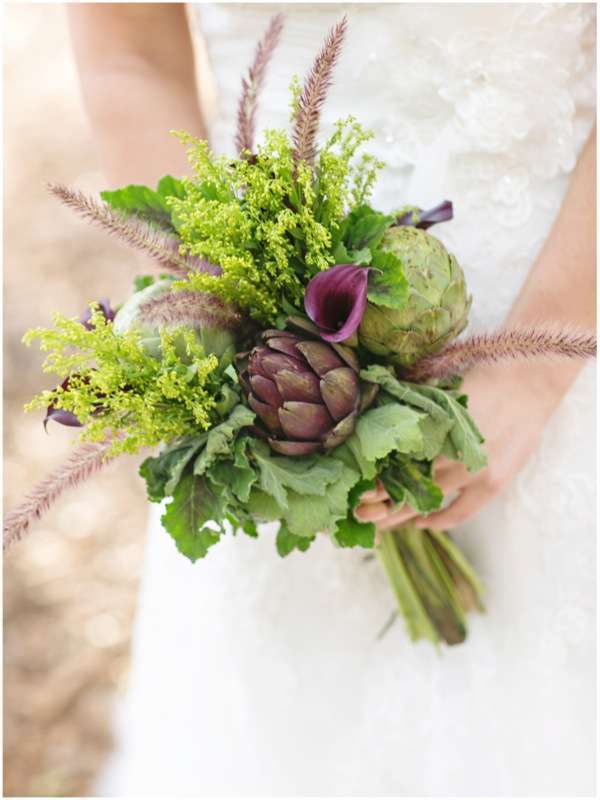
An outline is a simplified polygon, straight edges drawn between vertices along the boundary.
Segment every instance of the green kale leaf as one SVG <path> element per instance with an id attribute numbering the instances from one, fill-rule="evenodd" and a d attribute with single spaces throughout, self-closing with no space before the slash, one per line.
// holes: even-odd
<path id="1" fill-rule="evenodd" d="M 193 470 L 195 475 L 203 475 L 219 456 L 227 456 L 232 452 L 234 440 L 239 430 L 252 424 L 256 415 L 244 405 L 238 404 L 233 409 L 227 420 L 211 429 L 207 434 L 206 445 L 196 459 Z"/>
<path id="2" fill-rule="evenodd" d="M 304 553 L 310 546 L 315 537 L 298 536 L 290 532 L 286 524 L 282 522 L 276 538 L 276 546 L 278 554 L 283 558 L 296 549 Z"/>
<path id="3" fill-rule="evenodd" d="M 409 285 L 404 273 L 402 262 L 397 256 L 390 252 L 385 252 L 381 250 L 375 250 L 371 262 L 371 269 L 368 282 L 368 300 L 374 304 L 388 307 L 393 309 L 400 310 L 406 306 L 409 294 Z"/>
<path id="4" fill-rule="evenodd" d="M 346 518 L 338 521 L 336 528 L 332 534 L 333 541 L 342 547 L 349 547 L 360 546 L 366 548 L 373 548 L 375 540 L 375 525 L 371 522 L 362 522 L 355 517 L 354 512 L 359 503 L 363 492 L 375 488 L 375 481 L 362 479 L 350 491 L 348 497 L 348 512 Z"/>
<path id="5" fill-rule="evenodd" d="M 416 510 L 423 513 L 428 513 L 441 507 L 443 499 L 443 493 L 441 489 L 431 478 L 431 462 L 421 462 L 410 459 L 396 453 L 390 460 L 390 465 L 381 472 L 380 478 L 392 500 L 396 503 L 408 502 Z"/>
<path id="6" fill-rule="evenodd" d="M 179 551 L 193 562 L 206 555 L 210 547 L 218 542 L 223 531 L 221 520 L 225 520 L 226 512 L 219 495 L 204 477 L 198 477 L 189 472 L 178 483 L 171 502 L 167 505 L 165 513 L 161 519 L 164 528 L 173 538 Z M 211 522 L 219 527 L 216 531 L 207 524 Z"/>
<path id="7" fill-rule="evenodd" d="M 178 483 L 185 468 L 198 451 L 203 447 L 209 434 L 204 433 L 197 436 L 192 436 L 181 439 L 162 450 L 158 456 L 146 458 L 139 468 L 139 474 L 146 480 L 148 499 L 152 502 L 159 502 L 164 498 L 172 495 Z"/>
<path id="8" fill-rule="evenodd" d="M 423 435 L 420 424 L 423 415 L 408 406 L 397 403 L 390 403 L 370 410 L 362 414 L 357 422 L 356 433 L 361 445 L 363 455 L 367 460 L 372 461 L 383 458 L 393 451 L 410 454 L 421 451 L 423 447 Z"/>
<path id="9" fill-rule="evenodd" d="M 100 193 L 103 200 L 115 210 L 138 216 L 147 222 L 166 228 L 174 228 L 171 217 L 171 211 L 166 202 L 166 197 L 174 197 L 181 198 L 185 197 L 185 190 L 183 182 L 168 175 L 159 180 L 156 191 L 144 185 L 131 184 L 116 190 L 106 190 Z"/>
<path id="10" fill-rule="evenodd" d="M 421 417 L 421 429 L 423 437 L 423 451 L 410 453 L 419 460 L 432 460 L 440 454 L 463 463 L 469 471 L 476 471 L 484 467 L 488 461 L 482 445 L 484 439 L 466 408 L 466 397 L 458 392 L 428 385 L 399 381 L 385 367 L 374 365 L 360 372 L 364 380 L 380 384 L 387 394 L 407 405 L 424 413 Z"/>
<path id="11" fill-rule="evenodd" d="M 394 221 L 394 217 L 374 210 L 367 205 L 362 205 L 353 209 L 344 222 L 345 228 L 343 235 L 343 241 L 347 249 L 357 251 L 368 248 L 372 251 L 378 247 L 387 229 Z"/>

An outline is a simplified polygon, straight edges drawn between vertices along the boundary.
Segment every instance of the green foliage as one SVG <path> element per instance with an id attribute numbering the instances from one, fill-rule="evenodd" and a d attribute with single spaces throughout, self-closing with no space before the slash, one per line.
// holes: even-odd
<path id="1" fill-rule="evenodd" d="M 363 522 L 357 519 L 354 512 L 364 491 L 375 489 L 375 481 L 363 479 L 356 483 L 349 493 L 348 498 L 348 512 L 346 518 L 338 521 L 336 528 L 332 535 L 333 541 L 340 546 L 345 547 L 361 546 L 365 548 L 373 548 L 375 541 L 375 525 L 370 522 Z"/>
<path id="2" fill-rule="evenodd" d="M 482 445 L 484 439 L 467 410 L 465 396 L 455 391 L 427 385 L 423 385 L 400 381 L 384 366 L 372 365 L 360 373 L 364 380 L 379 384 L 384 389 L 384 395 L 378 400 L 385 402 L 386 398 L 399 400 L 403 405 L 425 413 L 420 413 L 420 425 L 423 442 L 421 450 L 412 453 L 413 457 L 419 460 L 432 460 L 441 455 L 464 463 L 469 471 L 476 471 L 486 466 L 487 460 Z"/>
<path id="3" fill-rule="evenodd" d="M 313 275 L 335 263 L 335 249 L 339 241 L 338 230 L 352 205 L 368 196 L 380 164 L 366 155 L 355 164 L 357 150 L 371 136 L 352 117 L 338 123 L 335 133 L 322 148 L 315 169 L 304 163 L 295 164 L 292 143 L 286 131 L 265 131 L 264 141 L 253 158 L 234 160 L 213 155 L 207 143 L 184 134 L 179 135 L 188 146 L 194 177 L 183 181 L 184 192 L 167 200 L 184 252 L 205 258 L 223 268 L 220 277 L 195 272 L 175 284 L 175 288 L 208 291 L 244 309 L 262 324 L 274 324 L 285 301 L 298 310 L 302 305 L 305 284 Z"/>
<path id="4" fill-rule="evenodd" d="M 185 193 L 183 182 L 167 174 L 158 182 L 157 189 L 153 190 L 146 186 L 133 184 L 114 190 L 106 190 L 100 193 L 103 200 L 114 209 L 130 215 L 135 215 L 147 222 L 169 229 L 174 229 L 172 221 L 171 211 L 166 201 L 170 197 L 182 198 Z"/>
<path id="5" fill-rule="evenodd" d="M 280 556 L 284 557 L 296 549 L 304 553 L 310 546 L 315 537 L 298 536 L 290 532 L 285 523 L 281 523 L 276 540 L 276 545 L 277 551 Z"/>
<path id="6" fill-rule="evenodd" d="M 372 409 L 362 414 L 358 421 L 356 432 L 361 444 L 363 454 L 368 460 L 373 461 L 383 458 L 394 450 L 405 453 L 415 453 L 421 451 L 423 446 L 423 436 L 420 424 L 422 415 L 410 407 L 396 403 L 391 403 Z"/>
<path id="7" fill-rule="evenodd" d="M 243 405 L 236 405 L 227 420 L 212 428 L 207 435 L 205 445 L 195 461 L 193 471 L 197 475 L 204 475 L 220 456 L 229 456 L 232 449 L 233 442 L 239 430 L 252 424 L 255 416 L 251 410 Z M 238 454 L 238 458 L 243 458 L 243 454 Z"/>
<path id="8" fill-rule="evenodd" d="M 399 454 L 395 454 L 390 460 L 389 466 L 381 471 L 380 477 L 388 493 L 393 501 L 398 504 L 407 502 L 416 510 L 422 513 L 428 513 L 439 508 L 443 500 L 443 493 L 440 487 L 431 479 L 432 463 L 413 460 Z"/>
<path id="9" fill-rule="evenodd" d="M 164 448 L 162 453 L 157 457 L 149 457 L 141 464 L 139 472 L 146 482 L 147 486 L 148 499 L 152 502 L 159 502 L 166 497 L 172 496 L 182 476 L 184 470 L 195 455 L 206 442 L 208 434 L 204 433 L 199 436 L 188 436 L 178 440 L 170 446 Z"/>
<path id="10" fill-rule="evenodd" d="M 374 254 L 371 261 L 372 270 L 369 275 L 368 294 L 368 300 L 376 305 L 382 305 L 393 309 L 400 310 L 404 308 L 409 298 L 409 285 L 400 259 L 392 253 L 378 250 Z"/>
<path id="11" fill-rule="evenodd" d="M 332 454 L 295 458 L 273 455 L 266 444 L 254 439 L 249 446 L 258 474 L 258 485 L 263 492 L 271 497 L 279 509 L 278 518 L 285 520 L 290 531 L 299 536 L 312 536 L 321 531 L 330 532 L 334 530 L 336 521 L 347 515 L 347 494 L 360 478 L 360 474 Z"/>
<path id="12" fill-rule="evenodd" d="M 134 279 L 134 292 L 139 292 L 152 285 L 156 280 L 155 276 L 149 275 L 143 275 L 141 276 L 136 276 Z"/>
<path id="13" fill-rule="evenodd" d="M 370 266 L 368 297 L 371 302 L 400 310 L 406 305 L 409 295 L 409 286 L 401 260 L 391 252 L 381 249 L 381 244 L 385 233 L 395 220 L 394 216 L 386 215 L 363 204 L 352 209 L 342 223 L 335 241 L 335 263 L 353 263 Z"/>
<path id="14" fill-rule="evenodd" d="M 224 519 L 225 509 L 219 495 L 207 480 L 187 473 L 176 486 L 173 497 L 161 519 L 164 527 L 173 538 L 179 551 L 193 562 L 207 554 L 209 548 L 220 540 L 222 522 L 215 531 L 208 523 Z"/>
<path id="15" fill-rule="evenodd" d="M 466 464 L 472 467 L 481 451 L 461 397 L 454 392 L 399 382 L 385 367 L 371 366 L 360 377 L 382 385 L 376 406 L 360 416 L 356 432 L 342 445 L 328 453 L 294 458 L 274 454 L 265 442 L 252 436 L 248 429 L 255 415 L 243 405 L 237 405 L 226 418 L 207 433 L 181 439 L 142 465 L 141 471 L 146 480 L 151 501 L 173 495 L 166 522 L 179 548 L 192 558 L 200 557 L 225 529 L 224 520 L 254 536 L 257 522 L 278 520 L 281 526 L 276 543 L 280 555 L 306 550 L 319 532 L 327 532 L 339 547 L 374 547 L 375 525 L 358 520 L 353 513 L 363 492 L 374 487 L 376 477 L 380 476 L 394 502 L 407 502 L 423 514 L 439 508 L 444 495 L 432 479 L 432 460 L 455 444 L 457 457 L 459 444 Z M 193 511 L 197 503 L 206 502 L 209 511 Z M 469 426 L 468 447 L 463 444 L 465 425 Z M 205 525 L 209 519 L 218 525 L 218 533 Z M 178 491 L 180 482 L 185 481 L 184 490 Z"/>
<path id="16" fill-rule="evenodd" d="M 135 452 L 144 447 L 154 445 L 210 428 L 217 419 L 216 405 L 223 380 L 218 369 L 219 361 L 214 355 L 206 356 L 193 331 L 180 328 L 159 330 L 161 358 L 154 358 L 142 347 L 140 335 L 134 330 L 116 334 L 113 324 L 107 321 L 97 307 L 93 312 L 91 329 L 82 326 L 77 319 L 69 319 L 59 314 L 54 317 L 54 328 L 30 330 L 23 339 L 26 345 L 39 338 L 41 350 L 49 353 L 44 364 L 44 371 L 57 374 L 62 379 L 69 377 L 68 389 L 59 388 L 42 392 L 29 403 L 25 410 L 43 409 L 51 405 L 73 412 L 85 427 L 80 437 L 85 441 L 101 441 L 107 433 L 117 435 L 109 453 Z"/>

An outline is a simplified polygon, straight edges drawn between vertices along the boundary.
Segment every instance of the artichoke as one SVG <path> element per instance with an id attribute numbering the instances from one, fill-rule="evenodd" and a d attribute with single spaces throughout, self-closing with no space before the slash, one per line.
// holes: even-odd
<path id="1" fill-rule="evenodd" d="M 458 336 L 467 324 L 471 298 L 467 292 L 463 271 L 454 256 L 449 253 L 438 239 L 420 229 L 401 226 L 388 229 L 382 241 L 382 249 L 397 256 L 402 263 L 409 286 L 409 295 L 406 305 L 400 310 L 368 303 L 359 328 L 359 341 L 366 349 L 403 367 L 409 367 L 428 354 L 438 351 L 450 340 Z"/>
<path id="2" fill-rule="evenodd" d="M 132 295 L 121 307 L 114 318 L 114 331 L 119 334 L 134 329 L 140 334 L 140 344 L 149 355 L 158 359 L 162 357 L 160 327 L 175 327 L 179 324 L 192 329 L 197 339 L 202 345 L 207 354 L 215 354 L 219 358 L 229 349 L 235 348 L 235 336 L 233 330 L 215 325 L 202 325 L 196 320 L 187 321 L 184 314 L 178 321 L 175 309 L 175 321 L 157 321 L 144 317 L 144 311 L 153 301 L 172 293 L 172 280 L 167 278 L 157 281 Z M 179 336 L 175 341 L 176 350 L 181 358 L 185 358 L 186 350 L 183 339 Z"/>
<path id="3" fill-rule="evenodd" d="M 306 455 L 331 449 L 342 443 L 353 433 L 359 411 L 364 405 L 361 401 L 361 386 L 358 375 L 359 367 L 355 354 L 350 348 L 340 345 L 331 345 L 321 340 L 306 338 L 287 331 L 269 330 L 262 334 L 263 343 L 251 350 L 246 368 L 239 376 L 250 406 L 262 423 L 255 432 L 267 438 L 272 450 L 285 455 Z"/>

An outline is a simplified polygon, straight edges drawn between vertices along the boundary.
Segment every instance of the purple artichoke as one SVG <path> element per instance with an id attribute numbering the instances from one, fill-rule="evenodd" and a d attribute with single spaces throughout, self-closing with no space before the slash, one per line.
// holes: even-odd
<path id="1" fill-rule="evenodd" d="M 247 369 L 240 376 L 250 406 L 262 423 L 255 432 L 266 437 L 274 451 L 287 455 L 306 455 L 336 447 L 353 433 L 361 404 L 361 387 L 358 375 L 359 366 L 354 351 L 342 345 L 331 345 L 321 340 L 304 338 L 286 331 L 268 330 L 262 336 L 264 343 L 254 348 L 250 354 Z"/>

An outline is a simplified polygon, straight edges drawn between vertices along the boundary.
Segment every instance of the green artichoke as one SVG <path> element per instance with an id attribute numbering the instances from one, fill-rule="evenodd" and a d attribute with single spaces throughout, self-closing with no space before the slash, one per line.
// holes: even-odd
<path id="1" fill-rule="evenodd" d="M 115 332 L 119 334 L 134 329 L 141 335 L 140 343 L 144 350 L 153 357 L 158 359 L 162 358 L 160 328 L 182 325 L 193 330 L 196 338 L 202 345 L 207 354 L 215 354 L 219 358 L 228 350 L 234 348 L 235 340 L 234 331 L 226 327 L 220 327 L 216 324 L 203 324 L 192 317 L 186 318 L 184 309 L 179 318 L 176 306 L 173 312 L 171 320 L 167 319 L 158 320 L 145 317 L 144 312 L 154 300 L 167 295 L 176 301 L 182 299 L 182 292 L 176 295 L 172 294 L 172 279 L 162 279 L 133 294 L 121 307 L 116 314 L 113 325 Z M 176 337 L 175 346 L 180 357 L 184 358 L 186 350 L 183 337 Z M 214 297 L 213 301 L 218 304 L 219 300 Z"/>
<path id="2" fill-rule="evenodd" d="M 420 229 L 402 226 L 389 228 L 383 239 L 382 249 L 397 256 L 402 263 L 409 286 L 409 296 L 406 305 L 400 310 L 368 303 L 359 328 L 359 342 L 372 353 L 382 356 L 403 367 L 409 367 L 428 354 L 438 351 L 450 340 L 458 336 L 467 324 L 471 298 L 467 292 L 463 271 L 454 256 L 449 253 L 438 239 Z"/>

